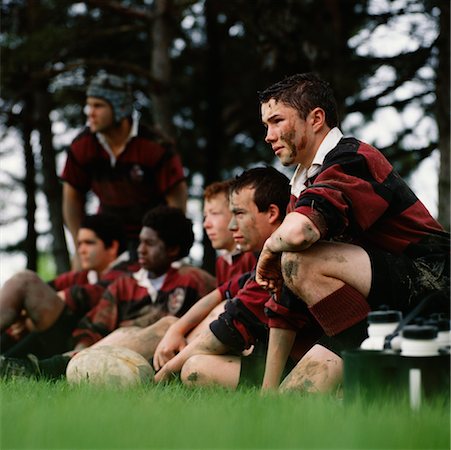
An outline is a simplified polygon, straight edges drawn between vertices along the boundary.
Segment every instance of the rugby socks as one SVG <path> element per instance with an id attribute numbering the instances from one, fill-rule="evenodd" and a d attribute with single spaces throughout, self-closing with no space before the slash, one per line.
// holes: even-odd
<path id="1" fill-rule="evenodd" d="M 345 285 L 333 292 L 308 309 L 315 318 L 328 336 L 333 336 L 365 319 L 371 310 L 366 298 L 350 285 L 344 284 Z"/>

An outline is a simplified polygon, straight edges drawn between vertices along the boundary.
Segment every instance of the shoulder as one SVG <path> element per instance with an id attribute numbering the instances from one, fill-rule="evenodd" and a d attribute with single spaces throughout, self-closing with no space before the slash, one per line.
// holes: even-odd
<path id="1" fill-rule="evenodd" d="M 85 127 L 73 140 L 71 144 L 72 147 L 77 147 L 83 145 L 92 141 L 96 141 L 96 137 L 95 136 L 90 130 L 88 127 Z"/>
<path id="2" fill-rule="evenodd" d="M 121 273 L 123 274 L 118 274 L 118 276 L 113 280 L 109 286 L 108 290 L 118 290 L 129 289 L 133 288 L 138 285 L 137 281 L 133 276 L 132 274 L 127 274 Z"/>
<path id="3" fill-rule="evenodd" d="M 180 283 L 188 287 L 188 286 L 199 292 L 200 296 L 203 296 L 215 289 L 216 285 L 216 278 L 204 270 L 190 265 L 182 265 L 181 267 L 175 268 L 171 268 L 166 281 L 173 284 Z"/>
<path id="4" fill-rule="evenodd" d="M 175 143 L 172 139 L 155 129 L 148 126 L 144 124 L 139 124 L 138 128 L 138 132 L 136 138 L 143 143 L 145 143 L 152 146 L 161 148 L 162 152 L 171 154 L 175 152 Z"/>
<path id="5" fill-rule="evenodd" d="M 174 272 L 174 276 L 181 277 L 185 277 L 194 281 L 215 279 L 214 277 L 203 269 L 191 265 L 185 264 L 177 268 L 173 268 L 170 270 Z"/>

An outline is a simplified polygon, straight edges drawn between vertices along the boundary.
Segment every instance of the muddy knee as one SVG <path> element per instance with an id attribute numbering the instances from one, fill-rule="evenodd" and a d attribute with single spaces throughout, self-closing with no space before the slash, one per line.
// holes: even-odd
<path id="1" fill-rule="evenodd" d="M 202 380 L 203 378 L 202 373 L 202 369 L 205 357 L 202 355 L 194 355 L 189 358 L 184 364 L 181 371 L 180 376 L 181 380 L 185 385 L 192 386 L 198 385 L 202 384 Z"/>
<path id="2" fill-rule="evenodd" d="M 298 295 L 303 290 L 303 286 L 305 285 L 308 272 L 308 267 L 306 267 L 305 261 L 300 253 L 285 252 L 282 256 L 281 265 L 282 273 L 285 285 L 292 291 Z"/>

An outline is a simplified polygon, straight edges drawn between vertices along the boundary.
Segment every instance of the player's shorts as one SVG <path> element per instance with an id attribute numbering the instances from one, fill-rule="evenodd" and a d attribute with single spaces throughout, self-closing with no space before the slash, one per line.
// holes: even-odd
<path id="1" fill-rule="evenodd" d="M 379 249 L 365 248 L 370 257 L 372 272 L 372 279 L 370 293 L 367 300 L 372 310 L 378 310 L 384 305 L 393 310 L 401 311 L 404 316 L 423 300 L 430 293 L 436 291 L 437 295 L 431 297 L 420 313 L 425 317 L 435 312 L 444 313 L 449 317 L 450 311 L 450 270 L 449 255 L 439 255 L 433 254 L 423 258 L 411 259 L 404 255 L 397 256 Z M 359 348 L 361 343 L 368 337 L 367 330 L 367 321 L 363 320 L 335 336 L 324 336 L 317 342 L 340 356 L 342 351 Z"/>
<path id="2" fill-rule="evenodd" d="M 263 380 L 265 369 L 267 349 L 267 344 L 261 343 L 256 345 L 253 351 L 250 355 L 241 357 L 241 364 L 240 377 L 238 387 L 261 387 Z M 282 380 L 286 377 L 296 365 L 294 361 L 289 357 L 282 375 Z"/>
<path id="3" fill-rule="evenodd" d="M 4 355 L 14 357 L 24 357 L 30 353 L 34 354 L 37 358 L 45 358 L 72 350 L 74 345 L 72 337 L 72 332 L 81 318 L 77 315 L 66 306 L 55 323 L 47 330 L 40 332 L 33 332 L 28 334 L 14 346 L 9 349 Z"/>

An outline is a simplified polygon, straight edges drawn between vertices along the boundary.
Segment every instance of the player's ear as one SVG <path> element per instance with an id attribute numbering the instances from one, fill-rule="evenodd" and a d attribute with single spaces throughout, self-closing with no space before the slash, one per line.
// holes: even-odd
<path id="1" fill-rule="evenodd" d="M 174 246 L 166 247 L 166 250 L 168 258 L 173 261 L 180 259 L 180 246 L 176 245 Z"/>
<path id="2" fill-rule="evenodd" d="M 119 246 L 119 241 L 115 240 L 113 240 L 109 249 L 111 252 L 114 259 L 120 255 L 118 254 L 120 245 Z"/>
<path id="3" fill-rule="evenodd" d="M 271 224 L 276 222 L 279 221 L 280 221 L 280 216 L 281 216 L 279 207 L 275 204 L 270 204 L 268 208 L 268 215 L 269 221 Z"/>
<path id="4" fill-rule="evenodd" d="M 322 108 L 318 107 L 316 108 L 315 108 L 309 113 L 308 117 L 311 122 L 314 131 L 318 131 L 322 129 L 326 122 L 325 121 L 325 112 Z"/>

